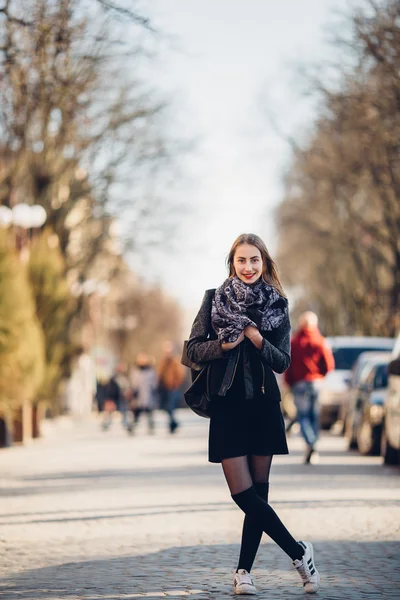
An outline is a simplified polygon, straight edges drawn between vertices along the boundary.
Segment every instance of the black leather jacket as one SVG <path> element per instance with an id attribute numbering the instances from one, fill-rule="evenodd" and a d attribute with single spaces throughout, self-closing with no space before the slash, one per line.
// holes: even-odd
<path id="1" fill-rule="evenodd" d="M 265 388 L 271 381 L 272 372 L 282 373 L 290 366 L 290 322 L 288 316 L 277 329 L 267 332 L 261 331 L 263 338 L 262 348 L 258 350 L 247 338 L 233 350 L 224 352 L 211 323 L 211 307 L 215 289 L 209 289 L 205 293 L 201 307 L 194 321 L 187 347 L 187 355 L 192 362 L 201 364 L 212 361 L 212 365 L 210 377 L 210 393 L 225 396 L 237 374 L 242 374 L 246 398 L 252 397 L 255 390 L 265 394 Z M 261 376 L 254 377 L 254 372 L 261 373 Z M 238 364 L 243 364 L 243 369 L 238 369 Z"/>

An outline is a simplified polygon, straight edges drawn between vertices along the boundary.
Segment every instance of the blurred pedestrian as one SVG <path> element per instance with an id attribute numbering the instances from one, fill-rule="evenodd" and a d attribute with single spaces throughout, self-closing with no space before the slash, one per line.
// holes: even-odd
<path id="1" fill-rule="evenodd" d="M 276 267 L 263 241 L 255 234 L 243 234 L 234 242 L 228 257 L 229 276 L 217 290 L 206 290 L 202 305 L 193 325 L 187 347 L 187 362 L 209 365 L 203 393 L 208 393 L 210 401 L 209 461 L 221 464 L 233 500 L 245 514 L 238 567 L 234 577 L 234 594 L 256 594 L 256 589 L 250 573 L 263 533 L 267 533 L 291 559 L 302 580 L 305 592 L 314 593 L 319 589 L 319 575 L 315 567 L 313 545 L 309 542 L 296 541 L 286 528 L 268 502 L 269 476 L 273 454 L 288 454 L 284 424 L 280 403 L 280 393 L 274 372 L 283 373 L 290 363 L 290 326 L 288 304 L 277 274 Z"/>
<path id="2" fill-rule="evenodd" d="M 171 434 L 175 432 L 179 425 L 175 418 L 175 411 L 178 406 L 181 395 L 181 388 L 185 378 L 185 371 L 180 361 L 180 357 L 174 351 L 174 344 L 170 341 L 165 341 L 163 345 L 163 353 L 158 368 L 158 386 L 160 397 L 160 408 L 166 411 L 169 417 L 169 430 Z"/>
<path id="3" fill-rule="evenodd" d="M 115 411 L 119 411 L 121 415 L 121 421 L 124 428 L 129 429 L 130 426 L 128 410 L 128 403 L 131 389 L 130 386 L 130 382 L 127 373 L 127 368 L 125 364 L 121 363 L 117 365 L 114 375 L 110 379 L 105 389 L 104 416 L 102 426 L 104 432 L 110 428 L 112 421 L 112 416 Z"/>
<path id="4" fill-rule="evenodd" d="M 320 382 L 328 372 L 334 369 L 334 358 L 332 352 L 318 328 L 318 316 L 309 310 L 301 315 L 298 322 L 298 329 L 291 342 L 291 365 L 285 373 L 285 381 L 291 388 L 297 412 L 297 419 L 300 425 L 302 435 L 307 445 L 305 459 L 306 464 L 318 462 L 317 442 L 319 437 L 319 408 L 318 397 Z"/>
<path id="5" fill-rule="evenodd" d="M 97 405 L 98 412 L 100 413 L 104 411 L 104 404 L 107 397 L 107 387 L 108 381 L 103 377 L 98 377 L 96 380 L 96 390 L 95 397 Z"/>
<path id="6" fill-rule="evenodd" d="M 137 357 L 135 367 L 130 371 L 131 397 L 130 404 L 134 417 L 133 422 L 129 430 L 132 434 L 142 414 L 146 414 L 148 423 L 148 430 L 149 434 L 154 434 L 154 423 L 153 412 L 158 403 L 158 385 L 156 372 L 154 366 L 154 361 L 144 352 L 140 352 Z"/>

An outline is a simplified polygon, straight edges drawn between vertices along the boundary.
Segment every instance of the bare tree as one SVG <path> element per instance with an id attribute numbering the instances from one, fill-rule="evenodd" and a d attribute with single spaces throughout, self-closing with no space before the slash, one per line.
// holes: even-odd
<path id="1" fill-rule="evenodd" d="M 353 69 L 342 73 L 340 86 L 332 90 L 318 82 L 323 98 L 323 109 L 307 146 L 296 148 L 291 168 L 286 180 L 286 195 L 277 215 L 281 231 L 280 253 L 282 265 L 290 283 L 303 288 L 304 295 L 321 315 L 328 333 L 352 332 L 393 335 L 400 325 L 400 166 L 399 161 L 400 115 L 400 5 L 392 0 L 378 3 L 369 2 L 369 8 L 357 11 L 352 17 L 353 37 L 346 47 L 356 59 Z"/>
<path id="2" fill-rule="evenodd" d="M 149 36 L 156 35 L 148 19 L 120 3 L 102 0 L 58 0 L 50 3 L 45 0 L 7 0 L 0 10 L 2 18 L 0 26 L 0 161 L 2 165 L 0 184 L 0 202 L 9 205 L 25 200 L 42 204 L 48 213 L 48 224 L 57 232 L 63 252 L 67 254 L 71 227 L 66 227 L 66 219 L 79 202 L 82 222 L 98 221 L 96 239 L 87 239 L 87 263 L 99 249 L 99 242 L 107 235 L 108 215 L 117 214 L 134 227 L 139 215 L 142 221 L 155 218 L 159 207 L 152 205 L 148 196 L 143 207 L 143 182 L 163 167 L 169 168 L 178 146 L 164 134 L 163 122 L 168 108 L 155 92 L 144 85 L 139 76 L 142 57 L 148 52 Z M 162 230 L 162 221 L 156 223 Z"/>

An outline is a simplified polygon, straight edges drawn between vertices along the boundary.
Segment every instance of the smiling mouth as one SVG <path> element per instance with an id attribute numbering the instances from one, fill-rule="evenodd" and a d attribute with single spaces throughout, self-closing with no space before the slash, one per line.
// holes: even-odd
<path id="1" fill-rule="evenodd" d="M 250 275 L 248 275 L 244 274 L 244 278 L 245 277 L 248 279 L 252 278 L 252 276 L 253 278 L 255 274 L 254 273 Z"/>

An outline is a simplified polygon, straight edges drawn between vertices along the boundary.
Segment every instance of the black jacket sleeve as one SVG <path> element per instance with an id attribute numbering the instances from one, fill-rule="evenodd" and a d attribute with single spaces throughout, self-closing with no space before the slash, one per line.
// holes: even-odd
<path id="1" fill-rule="evenodd" d="M 200 309 L 193 323 L 189 339 L 187 345 L 187 355 L 190 360 L 195 363 L 203 363 L 222 358 L 227 354 L 223 352 L 219 339 L 210 339 L 212 329 L 211 322 L 211 312 L 212 300 L 214 296 L 215 290 L 206 290 Z"/>
<path id="2" fill-rule="evenodd" d="M 264 337 L 263 339 L 262 348 L 258 351 L 263 361 L 276 373 L 282 373 L 290 366 L 290 331 L 291 329 L 289 317 L 287 316 L 280 326 L 276 329 L 268 333 L 268 340 Z"/>

